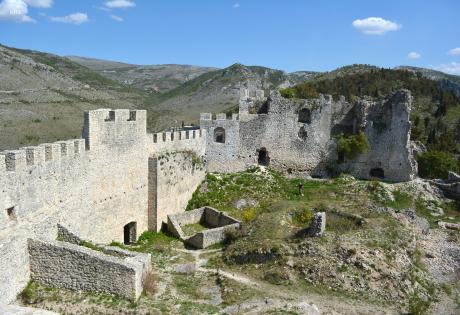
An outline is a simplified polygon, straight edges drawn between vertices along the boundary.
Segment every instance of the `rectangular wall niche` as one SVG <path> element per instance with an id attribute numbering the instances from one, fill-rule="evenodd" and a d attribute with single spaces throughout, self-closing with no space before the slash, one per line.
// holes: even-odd
<path id="1" fill-rule="evenodd" d="M 6 211 L 9 219 L 12 220 L 16 220 L 17 216 L 16 215 L 16 209 L 13 205 L 13 207 L 7 208 Z"/>

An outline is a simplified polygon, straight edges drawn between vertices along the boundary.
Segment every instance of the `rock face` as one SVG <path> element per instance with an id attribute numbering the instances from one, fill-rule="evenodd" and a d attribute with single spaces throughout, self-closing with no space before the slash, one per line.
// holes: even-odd
<path id="1" fill-rule="evenodd" d="M 457 174 L 453 172 L 449 172 L 447 181 L 439 180 L 434 181 L 434 182 L 443 192 L 448 198 L 451 198 L 455 200 L 460 201 L 460 175 Z"/>
<path id="2" fill-rule="evenodd" d="M 412 154 L 410 142 L 410 127 L 409 116 L 412 99 L 410 91 L 402 90 L 380 99 L 360 99 L 354 102 L 347 102 L 343 96 L 336 100 L 329 96 L 320 95 L 318 99 L 299 100 L 283 98 L 276 90 L 266 97 L 263 91 L 254 91 L 242 90 L 238 114 L 233 114 L 232 119 L 227 119 L 225 114 L 218 114 L 214 120 L 210 113 L 201 114 L 200 124 L 202 128 L 207 129 L 207 156 L 209 170 L 225 172 L 239 171 L 255 164 L 268 165 L 276 169 L 290 173 L 306 173 L 312 175 L 325 175 L 329 165 L 336 164 L 339 171 L 348 172 L 360 178 L 378 177 L 392 181 L 405 181 L 413 179 L 417 171 L 417 166 Z M 371 149 L 351 160 L 338 156 L 336 135 L 342 134 L 354 134 L 360 131 L 365 132 Z"/>

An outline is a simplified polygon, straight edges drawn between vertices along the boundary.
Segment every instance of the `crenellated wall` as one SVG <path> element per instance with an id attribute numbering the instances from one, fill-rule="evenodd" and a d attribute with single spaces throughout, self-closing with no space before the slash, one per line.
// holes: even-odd
<path id="1" fill-rule="evenodd" d="M 58 224 L 68 227 L 82 238 L 97 243 L 109 243 L 113 240 L 123 242 L 123 227 L 128 223 L 137 221 L 137 233 L 147 230 L 148 163 L 145 111 L 114 110 L 103 109 L 85 113 L 84 139 L 62 141 L 0 153 L 0 263 L 3 267 L 0 276 L 0 302 L 11 302 L 29 280 L 29 257 L 27 249 L 27 238 L 46 239 L 56 239 Z"/>
<path id="2" fill-rule="evenodd" d="M 147 135 L 148 150 L 150 155 L 158 155 L 167 152 L 192 151 L 199 155 L 203 155 L 206 150 L 206 130 L 202 129 L 195 130 L 171 132 L 167 132 L 151 134 Z"/>

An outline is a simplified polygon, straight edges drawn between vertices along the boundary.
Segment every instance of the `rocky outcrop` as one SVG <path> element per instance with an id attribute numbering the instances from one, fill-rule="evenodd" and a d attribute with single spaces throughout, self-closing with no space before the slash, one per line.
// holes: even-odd
<path id="1" fill-rule="evenodd" d="M 457 174 L 453 172 L 449 172 L 447 180 L 438 180 L 432 181 L 436 184 L 435 185 L 439 187 L 447 197 L 455 200 L 460 201 L 460 175 Z"/>

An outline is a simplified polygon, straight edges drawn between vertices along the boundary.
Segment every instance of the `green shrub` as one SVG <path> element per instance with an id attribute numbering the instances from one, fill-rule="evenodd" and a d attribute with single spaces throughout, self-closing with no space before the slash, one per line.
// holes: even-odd
<path id="1" fill-rule="evenodd" d="M 429 178 L 431 179 L 436 178 L 447 179 L 448 171 L 458 172 L 458 163 L 452 154 L 446 152 L 434 151 L 427 151 L 420 155 L 418 159 L 419 175 L 424 178 Z"/>
<path id="2" fill-rule="evenodd" d="M 341 133 L 338 137 L 337 143 L 338 147 L 337 149 L 339 154 L 349 159 L 353 159 L 358 155 L 365 152 L 369 149 L 369 143 L 367 137 L 363 132 L 357 133 L 359 134 L 346 136 Z"/>
<path id="3" fill-rule="evenodd" d="M 249 208 L 245 209 L 242 215 L 243 219 L 243 221 L 247 223 L 253 221 L 257 214 L 256 209 L 254 208 Z"/>
<path id="4" fill-rule="evenodd" d="M 312 210 L 308 209 L 298 209 L 300 210 L 296 210 L 293 215 L 293 221 L 297 223 L 302 225 L 306 225 L 310 224 L 313 218 L 314 214 Z"/>
<path id="5" fill-rule="evenodd" d="M 291 88 L 288 88 L 280 90 L 280 94 L 285 98 L 291 99 L 296 97 L 296 93 L 295 89 Z"/>

